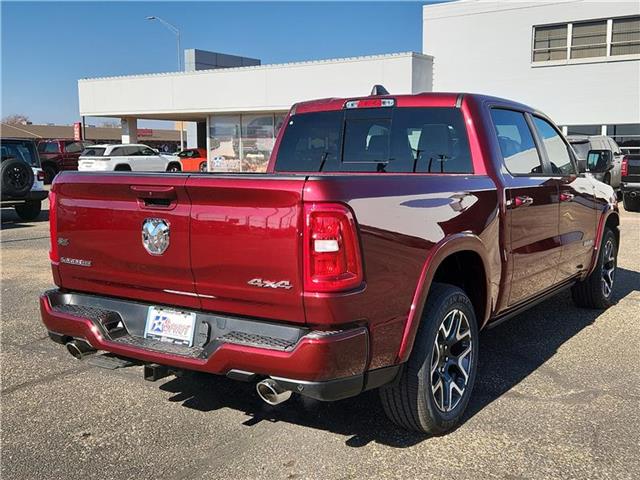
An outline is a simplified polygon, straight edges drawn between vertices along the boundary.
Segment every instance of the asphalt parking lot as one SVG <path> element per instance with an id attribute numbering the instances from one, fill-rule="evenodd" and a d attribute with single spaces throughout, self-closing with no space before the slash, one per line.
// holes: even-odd
<path id="1" fill-rule="evenodd" d="M 431 438 L 400 431 L 387 422 L 375 391 L 330 405 L 296 398 L 278 407 L 268 407 L 257 398 L 253 385 L 197 374 L 169 378 L 153 383 L 143 381 L 141 366 L 108 371 L 71 358 L 65 348 L 50 341 L 39 319 L 38 294 L 53 285 L 48 264 L 48 227 L 46 211 L 37 222 L 20 223 L 12 210 L 2 210 L 2 426 L 1 475 L 3 479 L 161 478 L 165 479 L 238 478 L 302 479 L 401 478 L 509 479 L 552 478 L 638 478 L 640 428 L 640 214 L 622 212 L 622 241 L 615 293 L 617 304 L 605 312 L 576 309 L 566 292 L 492 330 L 482 333 L 478 380 L 464 425 L 445 437 Z"/>

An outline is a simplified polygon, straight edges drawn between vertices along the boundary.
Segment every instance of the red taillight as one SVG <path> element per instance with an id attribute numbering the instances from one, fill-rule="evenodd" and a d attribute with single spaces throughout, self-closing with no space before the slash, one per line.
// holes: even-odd
<path id="1" fill-rule="evenodd" d="M 316 203 L 305 205 L 304 249 L 304 281 L 305 291 L 314 292 L 333 292 L 349 290 L 360 286 L 363 280 L 362 264 L 355 220 L 350 210 L 345 205 L 335 204 Z"/>
<path id="2" fill-rule="evenodd" d="M 621 176 L 623 176 L 623 177 L 628 175 L 628 157 L 626 156 L 624 156 L 622 160 L 621 167 Z"/>
<path id="3" fill-rule="evenodd" d="M 42 170 L 38 170 L 37 173 L 37 180 L 40 181 L 44 181 L 45 177 L 44 172 Z"/>
<path id="4" fill-rule="evenodd" d="M 48 194 L 49 204 L 49 216 L 50 238 L 51 246 L 49 254 L 51 262 L 59 262 L 58 244 L 57 233 L 57 218 L 56 197 L 56 193 L 52 190 Z"/>

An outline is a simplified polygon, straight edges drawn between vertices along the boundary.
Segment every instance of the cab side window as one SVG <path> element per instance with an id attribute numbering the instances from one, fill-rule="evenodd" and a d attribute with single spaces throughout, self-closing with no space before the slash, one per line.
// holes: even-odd
<path id="1" fill-rule="evenodd" d="M 65 145 L 65 149 L 67 153 L 79 153 L 82 151 L 83 147 L 81 143 L 79 142 L 66 142 Z"/>
<path id="2" fill-rule="evenodd" d="M 576 174 L 567 145 L 561 136 L 551 124 L 542 118 L 534 116 L 533 122 L 546 151 L 551 167 L 552 173 L 557 174 Z"/>
<path id="3" fill-rule="evenodd" d="M 491 115 L 496 131 L 498 141 L 505 165 L 510 173 L 518 175 L 538 174 L 543 172 L 541 159 L 537 150 L 532 133 L 523 113 L 518 111 L 496 108 L 491 109 Z"/>
<path id="4" fill-rule="evenodd" d="M 60 153 L 59 149 L 58 142 L 52 141 L 54 142 L 43 142 L 39 144 L 38 149 L 40 153 Z"/>

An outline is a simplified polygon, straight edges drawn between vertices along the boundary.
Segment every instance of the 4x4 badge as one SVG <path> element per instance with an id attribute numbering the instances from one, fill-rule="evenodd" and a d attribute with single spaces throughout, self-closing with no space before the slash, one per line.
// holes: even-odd
<path id="1" fill-rule="evenodd" d="M 277 288 L 291 289 L 292 287 L 291 283 L 287 280 L 277 281 L 272 281 L 266 280 L 259 278 L 254 278 L 247 282 L 249 285 L 264 288 L 268 288 L 279 289 Z"/>

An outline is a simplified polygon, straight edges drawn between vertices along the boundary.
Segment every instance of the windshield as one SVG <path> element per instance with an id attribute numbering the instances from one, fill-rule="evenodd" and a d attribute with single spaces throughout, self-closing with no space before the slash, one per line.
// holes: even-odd
<path id="1" fill-rule="evenodd" d="M 308 113 L 291 116 L 277 153 L 275 171 L 318 172 L 367 172 L 384 173 L 407 172 L 442 173 L 472 173 L 472 166 L 467 133 L 461 111 L 456 108 L 370 108 Z"/>
<path id="2" fill-rule="evenodd" d="M 40 167 L 39 157 L 36 150 L 35 145 L 32 141 L 26 140 L 22 141 L 18 140 L 9 140 L 11 141 L 3 140 L 1 146 L 1 157 L 3 161 L 9 158 L 16 158 L 23 161 L 36 168 Z"/>
<path id="3" fill-rule="evenodd" d="M 103 156 L 105 152 L 106 148 L 102 147 L 103 148 L 97 147 L 88 147 L 83 150 L 81 154 L 83 156 Z"/>
<path id="4" fill-rule="evenodd" d="M 573 148 L 577 156 L 580 160 L 586 160 L 588 153 L 590 149 L 590 145 L 588 141 L 586 142 L 582 142 L 570 143 Z"/>

